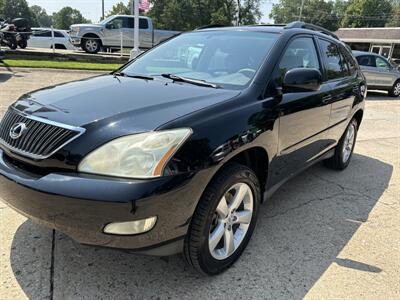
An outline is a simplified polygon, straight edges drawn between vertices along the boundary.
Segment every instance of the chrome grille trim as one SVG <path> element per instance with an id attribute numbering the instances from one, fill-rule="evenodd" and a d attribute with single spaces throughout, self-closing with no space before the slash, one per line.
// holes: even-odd
<path id="1" fill-rule="evenodd" d="M 46 159 L 83 134 L 86 130 L 82 128 L 56 122 L 42 118 L 26 114 L 10 106 L 0 123 L 0 146 L 13 152 L 36 160 Z M 8 134 L 13 125 L 20 122 L 26 123 L 28 130 L 21 138 L 12 140 Z"/>

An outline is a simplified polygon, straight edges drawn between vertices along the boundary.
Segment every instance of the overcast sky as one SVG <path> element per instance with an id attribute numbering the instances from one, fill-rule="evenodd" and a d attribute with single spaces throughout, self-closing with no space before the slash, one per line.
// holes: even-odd
<path id="1" fill-rule="evenodd" d="M 59 10 L 65 6 L 70 6 L 79 10 L 80 10 L 84 17 L 91 20 L 95 22 L 99 20 L 101 16 L 101 0 L 27 0 L 30 6 L 34 5 L 38 5 L 46 9 L 47 13 L 50 14 Z M 273 3 L 277 2 L 277 0 L 262 0 L 262 8 L 263 16 L 261 21 L 265 22 L 269 22 L 268 16 L 270 12 Z M 121 0 L 109 0 L 105 0 L 105 10 L 106 12 L 111 9 L 114 4 L 120 2 Z M 130 0 L 122 0 L 126 4 Z"/>

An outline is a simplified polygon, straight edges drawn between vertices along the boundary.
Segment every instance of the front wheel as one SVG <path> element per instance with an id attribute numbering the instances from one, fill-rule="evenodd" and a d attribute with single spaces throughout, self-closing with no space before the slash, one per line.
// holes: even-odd
<path id="1" fill-rule="evenodd" d="M 234 163 L 227 166 L 214 178 L 206 189 L 193 216 L 185 242 L 184 254 L 187 262 L 201 272 L 210 275 L 214 275 L 222 272 L 231 266 L 241 255 L 248 243 L 256 225 L 257 216 L 261 195 L 259 182 L 256 176 L 252 170 L 242 165 Z"/>
<path id="2" fill-rule="evenodd" d="M 397 81 L 393 86 L 389 92 L 389 96 L 394 97 L 399 97 L 400 95 L 400 81 Z"/>
<path id="3" fill-rule="evenodd" d="M 99 52 L 101 48 L 101 44 L 100 39 L 96 38 L 82 38 L 82 42 L 81 46 L 84 51 L 88 53 L 94 54 Z"/>
<path id="4" fill-rule="evenodd" d="M 334 156 L 324 161 L 325 165 L 329 168 L 337 170 L 344 170 L 349 165 L 354 149 L 356 141 L 358 128 L 358 124 L 356 119 L 352 119 L 347 128 L 341 139 L 336 147 L 335 151 Z"/>

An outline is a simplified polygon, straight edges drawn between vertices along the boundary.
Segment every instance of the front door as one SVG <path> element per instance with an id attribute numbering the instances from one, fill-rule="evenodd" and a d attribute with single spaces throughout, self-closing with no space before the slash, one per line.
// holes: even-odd
<path id="1" fill-rule="evenodd" d="M 326 137 L 326 132 L 329 122 L 331 106 L 326 102 L 326 98 L 329 94 L 329 84 L 323 83 L 319 91 L 291 93 L 285 93 L 275 96 L 279 105 L 279 133 L 278 154 L 274 164 L 274 170 L 277 170 L 272 175 L 271 184 L 277 183 L 286 178 L 296 173 L 304 167 L 325 150 L 328 144 Z M 317 52 L 313 36 L 303 35 L 291 40 L 288 45 L 283 55 L 279 64 L 274 71 L 273 80 L 275 86 L 278 87 L 282 86 L 283 78 L 287 71 L 294 68 L 313 68 L 318 69 L 322 72 L 321 64 Z"/>

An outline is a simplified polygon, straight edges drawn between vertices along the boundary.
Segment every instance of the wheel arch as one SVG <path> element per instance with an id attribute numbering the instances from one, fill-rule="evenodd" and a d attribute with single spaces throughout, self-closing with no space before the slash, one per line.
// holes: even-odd
<path id="1" fill-rule="evenodd" d="M 356 119 L 358 128 L 359 128 L 363 118 L 364 111 L 361 109 L 360 109 L 354 114 L 353 118 Z"/>
<path id="2" fill-rule="evenodd" d="M 96 33 L 88 32 L 90 33 L 85 33 L 82 37 L 82 39 L 87 38 L 94 38 L 99 39 L 101 45 L 103 45 L 103 42 L 99 35 L 95 34 Z"/>

